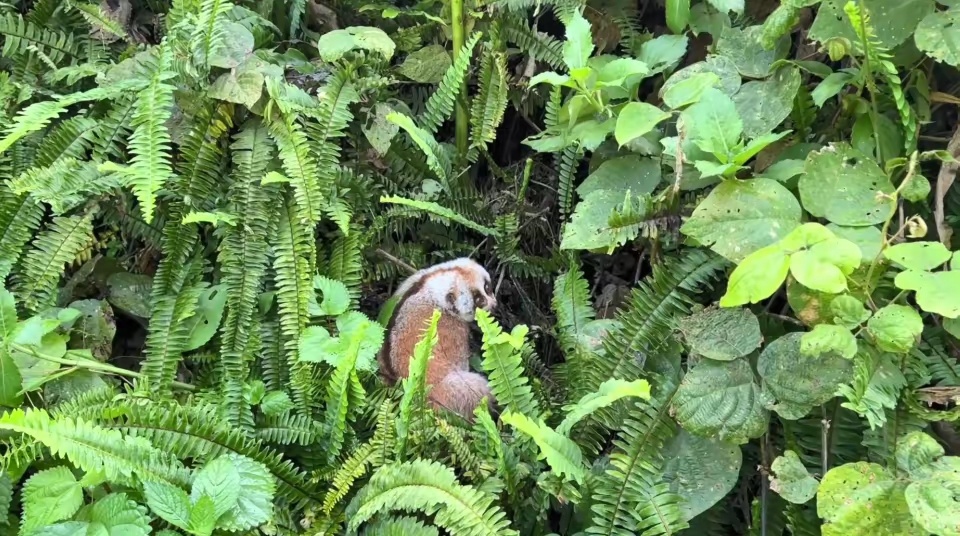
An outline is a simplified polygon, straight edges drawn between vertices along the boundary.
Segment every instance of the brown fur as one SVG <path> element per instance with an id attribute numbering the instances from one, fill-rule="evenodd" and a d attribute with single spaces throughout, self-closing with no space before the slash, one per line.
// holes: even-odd
<path id="1" fill-rule="evenodd" d="M 471 421 L 473 411 L 486 395 L 491 408 L 494 402 L 486 378 L 469 370 L 470 349 L 469 345 L 470 323 L 465 317 L 471 317 L 479 299 L 481 307 L 490 308 L 496 305 L 490 289 L 489 275 L 478 265 L 462 258 L 417 272 L 401 286 L 396 307 L 387 327 L 387 339 L 378 357 L 382 379 L 390 386 L 409 374 L 409 365 L 415 347 L 424 335 L 435 309 L 442 310 L 437 330 L 438 340 L 428 363 L 426 382 L 429 389 L 428 400 L 434 408 L 445 408 Z"/>

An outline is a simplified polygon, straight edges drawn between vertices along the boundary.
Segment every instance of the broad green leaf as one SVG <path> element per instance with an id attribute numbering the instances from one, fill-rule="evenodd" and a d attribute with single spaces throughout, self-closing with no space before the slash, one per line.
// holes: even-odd
<path id="1" fill-rule="evenodd" d="M 597 75 L 597 87 L 616 86 L 620 86 L 629 87 L 639 82 L 644 77 L 649 74 L 650 70 L 646 63 L 637 59 L 626 57 L 614 59 L 608 62 L 601 67 Z"/>
<path id="2" fill-rule="evenodd" d="M 953 535 L 960 534 L 960 501 L 957 497 L 957 491 L 960 487 L 960 458 L 952 456 L 944 456 L 927 468 L 928 473 L 922 479 L 910 483 L 905 490 L 905 498 L 912 516 L 925 530 L 938 535 Z"/>
<path id="3" fill-rule="evenodd" d="M 802 418 L 814 407 L 825 403 L 834 397 L 839 386 L 851 380 L 852 362 L 833 353 L 814 358 L 804 356 L 801 349 L 803 333 L 793 332 L 780 337 L 766 346 L 757 361 L 757 371 L 763 379 L 765 388 L 775 401 L 768 406 L 786 419 L 795 420 Z"/>
<path id="4" fill-rule="evenodd" d="M 675 493 L 684 498 L 680 506 L 685 520 L 689 521 L 710 508 L 724 497 L 732 490 L 738 480 L 743 456 L 739 446 L 716 439 L 698 436 L 681 429 L 663 448 L 663 455 L 665 459 L 663 481 L 667 483 L 671 492 Z"/>
<path id="5" fill-rule="evenodd" d="M 896 244 L 883 251 L 884 256 L 907 270 L 930 271 L 935 269 L 950 260 L 952 254 L 941 242 L 927 241 L 919 241 Z"/>
<path id="6" fill-rule="evenodd" d="M 848 72 L 841 71 L 832 73 L 822 80 L 811 93 L 811 97 L 813 101 L 818 107 L 822 107 L 826 101 L 840 93 L 846 85 L 854 81 L 855 76 Z"/>
<path id="7" fill-rule="evenodd" d="M 790 133 L 789 130 L 777 133 L 769 133 L 753 139 L 741 150 L 736 153 L 733 157 L 733 163 L 737 165 L 744 164 L 759 153 L 769 145 L 778 141 Z"/>
<path id="8" fill-rule="evenodd" d="M 803 173 L 803 168 L 804 164 L 803 160 L 789 159 L 785 159 L 772 164 L 761 172 L 759 176 L 785 183 L 794 177 L 798 176 Z"/>
<path id="9" fill-rule="evenodd" d="M 931 190 L 930 181 L 920 174 L 911 175 L 909 182 L 901 189 L 901 196 L 907 201 L 916 203 L 925 201 Z M 892 154 L 886 152 L 884 154 Z"/>
<path id="10" fill-rule="evenodd" d="M 383 343 L 385 330 L 381 324 L 371 321 L 364 315 L 356 310 L 337 317 L 338 336 L 333 337 L 322 326 L 309 326 L 302 332 L 299 344 L 299 357 L 302 362 L 323 362 L 337 368 L 344 361 L 355 360 L 355 367 L 362 370 L 374 370 L 370 367 L 375 367 L 375 357 Z"/>
<path id="11" fill-rule="evenodd" d="M 582 482 L 586 475 L 582 459 L 582 454 L 576 443 L 549 427 L 542 421 L 536 422 L 522 414 L 509 411 L 501 416 L 500 420 L 532 438 L 539 448 L 539 454 L 538 459 L 545 459 L 554 473 L 561 477 L 565 475 L 577 482 Z"/>
<path id="12" fill-rule="evenodd" d="M 374 105 L 368 120 L 360 126 L 366 138 L 374 149 L 379 155 L 385 155 L 389 150 L 393 139 L 399 131 L 399 125 L 388 120 L 387 117 L 390 113 L 395 111 L 391 106 L 385 103 L 379 102 Z"/>
<path id="13" fill-rule="evenodd" d="M 605 141 L 610 134 L 614 132 L 617 121 L 613 118 L 600 120 L 591 119 L 577 123 L 570 131 L 570 140 L 578 144 L 586 151 L 594 151 Z"/>
<path id="14" fill-rule="evenodd" d="M 17 365 L 6 348 L 0 347 L 0 406 L 4 406 L 10 408 L 17 408 L 23 403 L 24 395 L 22 391 L 23 383 L 21 374 Z"/>
<path id="15" fill-rule="evenodd" d="M 23 484 L 22 495 L 23 516 L 22 521 L 22 530 L 27 534 L 41 527 L 63 520 L 71 518 L 83 504 L 83 491 L 74 474 L 66 466 L 59 466 L 41 471 L 32 476 Z"/>
<path id="16" fill-rule="evenodd" d="M 244 26 L 235 22 L 222 21 L 223 39 L 214 46 L 209 55 L 207 62 L 210 66 L 233 69 L 243 64 L 253 51 L 255 43 L 254 35 Z"/>
<path id="17" fill-rule="evenodd" d="M 733 97 L 737 112 L 743 122 L 744 136 L 751 139 L 770 133 L 786 119 L 791 113 L 796 95 L 801 83 L 800 69 L 792 66 L 785 66 L 776 70 L 774 74 L 764 81 L 753 81 L 745 83 Z"/>
<path id="18" fill-rule="evenodd" d="M 915 291 L 915 299 L 920 308 L 927 312 L 939 314 L 946 318 L 955 318 L 960 317 L 960 271 L 956 270 L 941 272 L 926 272 L 908 270 L 896 275 L 895 284 L 898 288 Z"/>
<path id="19" fill-rule="evenodd" d="M 706 88 L 699 101 L 683 111 L 680 116 L 689 137 L 703 150 L 713 154 L 723 161 L 728 157 L 732 157 L 735 147 L 739 142 L 743 127 L 743 123 L 737 112 L 733 101 L 718 89 L 714 88 Z"/>
<path id="20" fill-rule="evenodd" d="M 82 510 L 77 519 L 81 521 L 88 521 L 90 525 L 87 530 L 87 536 L 146 536 L 151 534 L 150 518 L 147 514 L 147 508 L 130 499 L 125 493 L 112 493 L 99 499 L 88 509 Z"/>
<path id="21" fill-rule="evenodd" d="M 350 297 L 348 288 L 341 282 L 318 275 L 314 277 L 313 284 L 314 288 L 320 291 L 322 295 L 322 300 L 319 306 L 320 314 L 328 316 L 337 316 L 347 311 L 350 303 Z"/>
<path id="22" fill-rule="evenodd" d="M 846 276 L 853 272 L 860 264 L 860 251 L 854 243 L 843 239 L 831 238 L 814 244 L 805 250 L 792 253 L 790 261 L 790 272 L 801 284 L 817 291 L 836 294 L 847 290 Z"/>
<path id="23" fill-rule="evenodd" d="M 663 92 L 663 100 L 666 105 L 673 109 L 677 109 L 697 102 L 707 88 L 716 87 L 720 84 L 720 78 L 715 73 L 707 71 L 694 74 L 670 86 L 667 90 Z"/>
<path id="24" fill-rule="evenodd" d="M 829 306 L 829 314 L 834 323 L 849 329 L 854 329 L 870 318 L 872 312 L 864 306 L 860 300 L 848 295 L 841 295 L 832 300 Z"/>
<path id="25" fill-rule="evenodd" d="M 827 228 L 839 237 L 850 241 L 856 244 L 861 252 L 861 261 L 866 264 L 870 263 L 880 254 L 882 242 L 881 232 L 879 228 L 875 226 L 857 227 L 848 227 L 840 226 L 832 223 L 827 225 Z"/>
<path id="26" fill-rule="evenodd" d="M 222 318 L 227 296 L 227 285 L 221 284 L 207 288 L 199 297 L 195 314 L 186 320 L 185 324 L 189 327 L 189 334 L 185 351 L 190 351 L 199 348 L 208 342 L 219 328 Z"/>
<path id="27" fill-rule="evenodd" d="M 284 414 L 295 407 L 295 406 L 287 393 L 283 391 L 271 391 L 266 393 L 260 404 L 264 415 L 271 416 L 275 416 Z"/>
<path id="28" fill-rule="evenodd" d="M 702 2 L 693 6 L 691 12 L 690 29 L 694 36 L 698 36 L 702 33 L 706 33 L 712 36 L 715 42 L 721 35 L 723 29 L 731 26 L 731 22 L 729 14 L 725 12 L 721 12 L 715 9 L 707 2 Z"/>
<path id="29" fill-rule="evenodd" d="M 91 528 L 89 523 L 78 521 L 71 521 L 44 527 L 34 532 L 30 533 L 30 536 L 91 536 L 87 529 Z M 102 536 L 102 534 L 96 536 Z"/>
<path id="30" fill-rule="evenodd" d="M 248 108 L 253 108 L 261 98 L 265 79 L 263 74 L 256 70 L 234 70 L 221 74 L 208 89 L 208 96 L 211 98 L 244 105 Z"/>
<path id="31" fill-rule="evenodd" d="M 923 330 L 923 322 L 921 317 L 912 307 L 894 304 L 890 304 L 877 311 L 867 322 L 867 329 L 874 338 L 878 347 L 883 351 L 897 353 L 907 353 L 914 348 Z"/>
<path id="32" fill-rule="evenodd" d="M 553 86 L 574 85 L 569 76 L 550 71 L 546 71 L 538 74 L 531 78 L 529 82 L 529 86 L 532 87 L 542 83 L 546 83 Z"/>
<path id="33" fill-rule="evenodd" d="M 713 437 L 736 444 L 746 443 L 749 439 L 759 437 L 767 430 L 768 414 L 764 408 L 760 387 L 754 382 L 754 375 L 749 362 L 741 359 L 727 362 L 703 360 L 684 376 L 673 402 L 676 418 L 683 428 L 694 434 L 706 437 Z"/>
<path id="34" fill-rule="evenodd" d="M 955 66 L 960 66 L 960 11 L 953 10 L 937 11 L 927 14 L 917 27 L 914 36 L 915 42 L 918 48 L 929 56 L 940 62 Z"/>
<path id="35" fill-rule="evenodd" d="M 661 167 L 658 159 L 631 154 L 608 159 L 601 164 L 575 189 L 582 198 L 595 191 L 602 190 L 612 190 L 620 195 L 619 203 L 623 202 L 623 197 L 628 190 L 635 194 L 641 194 L 652 193 L 661 181 Z M 613 210 L 614 206 L 609 209 Z"/>
<path id="36" fill-rule="evenodd" d="M 671 113 L 665 112 L 654 106 L 643 102 L 630 102 L 620 112 L 617 119 L 615 130 L 615 137 L 617 142 L 621 147 L 634 139 L 644 135 L 651 131 L 661 122 L 671 117 Z"/>
<path id="37" fill-rule="evenodd" d="M 152 286 L 152 278 L 146 275 L 134 274 L 123 272 L 117 272 L 107 278 L 107 298 L 112 306 L 128 314 L 145 319 L 149 318 L 151 313 L 150 299 Z"/>
<path id="38" fill-rule="evenodd" d="M 875 38 L 884 49 L 892 49 L 903 43 L 917 30 L 920 23 L 935 7 L 934 0 L 858 0 L 858 5 L 865 7 L 869 15 Z M 816 17 L 809 30 L 807 37 L 811 40 L 823 43 L 833 38 L 845 38 L 853 42 L 858 42 L 851 23 L 843 8 L 849 0 L 823 0 L 818 9 Z"/>
<path id="39" fill-rule="evenodd" d="M 697 74 L 709 72 L 719 76 L 720 82 L 716 87 L 726 95 L 731 97 L 737 93 L 741 86 L 741 78 L 733 61 L 725 56 L 710 56 L 705 60 L 685 67 L 672 74 L 665 82 L 660 91 L 661 97 L 675 85 Z"/>
<path id="40" fill-rule="evenodd" d="M 760 24 L 742 29 L 732 27 L 723 29 L 721 36 L 717 43 L 717 54 L 731 59 L 742 76 L 752 78 L 766 78 L 770 73 L 774 62 L 785 57 L 789 50 L 790 40 L 785 36 L 779 40 L 777 46 L 772 50 L 765 49 L 760 40 L 764 29 Z"/>
<path id="41" fill-rule="evenodd" d="M 818 152 L 811 152 L 806 161 L 805 172 L 800 178 L 798 184 L 801 200 L 805 209 L 814 216 L 824 218 L 837 225 L 858 227 L 873 225 L 886 221 L 897 207 L 893 200 L 881 194 L 892 195 L 895 190 L 889 179 L 871 158 L 854 149 L 848 143 L 837 143 L 829 146 Z"/>
<path id="42" fill-rule="evenodd" d="M 89 349 L 97 359 L 105 361 L 112 355 L 114 338 L 117 330 L 113 309 L 106 300 L 91 299 L 71 302 L 70 307 L 81 312 L 81 316 L 71 331 L 71 337 L 70 341 L 71 347 Z"/>
<path id="43" fill-rule="evenodd" d="M 832 468 L 824 475 L 817 493 L 817 513 L 826 522 L 821 528 L 823 536 L 850 536 L 856 534 L 876 536 L 920 536 L 924 534 L 911 516 L 904 494 L 906 482 L 899 480 L 880 465 L 866 462 L 855 462 Z"/>
<path id="44" fill-rule="evenodd" d="M 857 340 L 847 327 L 829 324 L 817 324 L 811 332 L 804 333 L 801 342 L 801 353 L 806 356 L 817 357 L 825 353 L 836 353 L 847 359 L 853 359 L 857 351 Z"/>
<path id="45" fill-rule="evenodd" d="M 273 520 L 274 512 L 274 499 L 276 491 L 276 480 L 265 465 L 248 457 L 233 453 L 221 455 L 228 458 L 239 473 L 242 489 L 235 507 L 222 516 L 218 521 L 217 527 L 229 531 L 236 532 L 249 530 Z"/>
<path id="46" fill-rule="evenodd" d="M 720 164 L 715 162 L 698 160 L 694 162 L 694 166 L 700 174 L 701 178 L 705 178 L 732 175 L 740 166 L 734 163 Z"/>
<path id="47" fill-rule="evenodd" d="M 655 74 L 674 67 L 682 58 L 686 52 L 688 44 L 688 38 L 683 35 L 668 35 L 664 34 L 646 41 L 641 45 L 637 58 L 645 63 L 650 69 L 650 75 Z"/>
<path id="48" fill-rule="evenodd" d="M 378 28 L 362 26 L 354 26 L 341 29 L 332 30 L 320 36 L 317 46 L 320 57 L 327 62 L 334 62 L 340 60 L 346 53 L 356 49 L 361 49 L 378 53 L 388 60 L 392 58 L 395 51 L 396 45 L 384 31 Z"/>
<path id="49" fill-rule="evenodd" d="M 921 479 L 930 473 L 931 466 L 945 454 L 943 447 L 932 437 L 921 431 L 914 431 L 897 440 L 895 455 L 898 469 L 917 479 Z"/>
<path id="50" fill-rule="evenodd" d="M 749 354 L 759 347 L 762 341 L 762 336 L 758 319 L 748 308 L 711 308 L 681 319 L 679 328 L 692 351 L 707 358 L 723 361 L 730 361 Z"/>
<path id="51" fill-rule="evenodd" d="M 733 262 L 741 262 L 750 254 L 781 239 L 799 225 L 802 213 L 800 206 L 793 194 L 778 182 L 768 179 L 758 178 L 744 181 L 736 180 L 725 181 L 713 189 L 705 200 L 701 202 L 681 227 L 682 232 Z"/>
<path id="52" fill-rule="evenodd" d="M 215 505 L 212 499 L 205 495 L 200 497 L 197 501 L 190 506 L 190 520 L 188 530 L 191 534 L 198 536 L 210 536 L 216 527 L 217 521 L 217 517 L 215 514 Z"/>
<path id="53" fill-rule="evenodd" d="M 569 70 L 585 67 L 590 56 L 594 50 L 594 46 L 591 33 L 591 25 L 583 16 L 581 12 L 577 10 L 566 25 L 565 40 L 562 49 L 562 53 L 564 61 Z"/>
<path id="54" fill-rule="evenodd" d="M 14 295 L 0 285 L 0 342 L 13 332 L 18 320 Z"/>
<path id="55" fill-rule="evenodd" d="M 691 5 L 691 0 L 666 0 L 666 22 L 669 29 L 676 34 L 681 34 L 689 22 Z"/>
<path id="56" fill-rule="evenodd" d="M 601 384 L 597 391 L 583 396 L 577 403 L 563 407 L 566 414 L 563 420 L 556 428 L 557 434 L 568 435 L 575 424 L 591 413 L 601 408 L 606 407 L 625 397 L 638 397 L 646 400 L 650 398 L 650 384 L 645 380 L 636 380 L 629 382 L 617 379 L 610 379 Z"/>
<path id="57" fill-rule="evenodd" d="M 790 258 L 778 245 L 771 245 L 756 251 L 743 259 L 730 275 L 726 292 L 718 303 L 723 307 L 733 307 L 753 303 L 757 303 L 771 296 L 783 283 L 789 271 L 790 265 Z"/>
<path id="58" fill-rule="evenodd" d="M 451 56 L 442 45 L 430 44 L 408 55 L 404 61 L 397 69 L 400 74 L 416 82 L 433 84 L 440 83 L 452 62 Z"/>
<path id="59" fill-rule="evenodd" d="M 787 449 L 783 455 L 776 458 L 771 465 L 770 489 L 789 502 L 796 504 L 804 504 L 816 495 L 819 484 L 807 471 L 796 452 Z"/>
<path id="60" fill-rule="evenodd" d="M 625 193 L 620 190 L 592 190 L 578 203 L 570 220 L 564 227 L 560 248 L 564 250 L 592 250 L 604 248 L 611 248 L 621 244 L 630 236 L 626 233 L 629 229 L 614 228 L 610 224 L 610 218 L 612 211 L 625 202 Z"/>
<path id="61" fill-rule="evenodd" d="M 219 456 L 204 465 L 197 473 L 192 486 L 190 498 L 194 504 L 203 496 L 209 497 L 213 503 L 215 520 L 222 515 L 236 506 L 241 490 L 242 483 L 239 473 L 232 463 L 230 459 L 224 456 Z"/>
<path id="62" fill-rule="evenodd" d="M 56 362 L 38 357 L 32 353 L 13 350 L 10 355 L 18 370 L 22 383 L 23 391 L 28 392 L 37 389 L 54 373 L 60 369 L 60 365 Z M 63 357 L 67 351 L 68 336 L 59 332 L 52 332 L 43 336 L 39 346 L 35 346 L 34 350 L 40 355 L 58 358 Z"/>
<path id="63" fill-rule="evenodd" d="M 716 9 L 722 13 L 732 11 L 738 14 L 742 14 L 745 6 L 745 0 L 706 0 Z"/>
<path id="64" fill-rule="evenodd" d="M 147 504 L 153 513 L 164 520 L 180 528 L 185 529 L 189 528 L 191 500 L 185 490 L 173 485 L 159 480 L 157 481 L 147 481 L 143 483 L 143 491 Z"/>

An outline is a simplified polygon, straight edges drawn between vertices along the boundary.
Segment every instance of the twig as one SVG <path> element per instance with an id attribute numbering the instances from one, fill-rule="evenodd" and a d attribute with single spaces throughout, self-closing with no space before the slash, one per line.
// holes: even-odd
<path id="1" fill-rule="evenodd" d="M 949 250 L 952 236 L 952 228 L 945 221 L 944 198 L 956 179 L 957 172 L 960 167 L 960 163 L 954 162 L 943 162 L 937 177 L 935 196 L 935 224 L 941 241 Z M 947 152 L 956 160 L 960 155 L 960 126 L 954 132 L 947 146 Z"/>
<path id="2" fill-rule="evenodd" d="M 382 249 L 378 248 L 376 252 L 388 260 L 392 262 L 406 271 L 411 274 L 416 273 L 417 269 L 412 266 L 404 261 L 390 254 Z"/>

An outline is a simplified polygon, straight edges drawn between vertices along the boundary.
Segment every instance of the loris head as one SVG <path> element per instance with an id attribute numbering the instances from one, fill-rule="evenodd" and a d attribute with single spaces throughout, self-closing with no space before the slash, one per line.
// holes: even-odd
<path id="1" fill-rule="evenodd" d="M 398 289 L 398 293 L 404 294 L 411 290 L 423 293 L 444 312 L 454 314 L 466 322 L 473 322 L 476 308 L 492 311 L 496 305 L 490 275 L 483 266 L 468 258 L 461 258 L 429 267 L 413 275 Z M 413 289 L 420 285 L 420 290 Z"/>

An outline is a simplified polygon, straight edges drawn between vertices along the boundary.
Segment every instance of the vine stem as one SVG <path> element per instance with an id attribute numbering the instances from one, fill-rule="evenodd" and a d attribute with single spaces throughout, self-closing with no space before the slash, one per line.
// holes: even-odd
<path id="1" fill-rule="evenodd" d="M 36 358 L 72 367 L 106 373 L 111 373 L 120 376 L 137 379 L 143 379 L 144 375 L 137 372 L 96 361 L 85 359 L 73 359 L 62 357 L 57 357 L 50 355 L 40 353 L 29 347 L 24 345 L 13 343 L 11 346 L 11 350 L 27 354 Z M 189 384 L 173 381 L 171 385 L 176 388 L 187 391 L 195 391 L 195 386 Z"/>
<path id="2" fill-rule="evenodd" d="M 460 97 L 455 104 L 455 137 L 457 150 L 460 157 L 465 157 L 467 150 L 469 122 L 468 113 L 466 107 L 466 80 L 461 86 Z M 463 0 L 451 0 L 451 16 L 453 47 L 453 62 L 456 62 L 465 43 L 465 33 L 463 9 Z"/>

